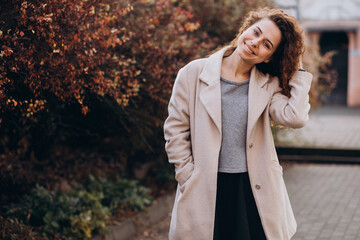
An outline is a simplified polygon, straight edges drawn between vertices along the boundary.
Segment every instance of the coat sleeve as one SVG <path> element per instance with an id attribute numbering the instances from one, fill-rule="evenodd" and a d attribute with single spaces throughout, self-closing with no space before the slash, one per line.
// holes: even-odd
<path id="1" fill-rule="evenodd" d="M 179 71 L 173 87 L 172 93 L 168 107 L 168 116 L 164 124 L 164 136 L 166 141 L 165 148 L 168 156 L 169 162 L 175 166 L 175 178 L 181 186 L 191 175 L 194 167 L 193 164 L 193 158 L 191 149 L 190 128 L 189 99 L 189 89 L 185 71 L 184 68 Z"/>
<path id="2" fill-rule="evenodd" d="M 312 74 L 308 72 L 297 71 L 289 82 L 289 86 L 291 87 L 290 95 L 291 94 L 290 98 L 289 98 L 281 93 L 281 88 L 279 87 L 276 89 L 272 97 L 270 105 L 270 115 L 272 119 L 278 124 L 289 127 L 294 128 L 300 128 L 304 126 L 307 121 L 309 117 L 310 106 L 309 101 L 309 92 L 312 80 Z"/>

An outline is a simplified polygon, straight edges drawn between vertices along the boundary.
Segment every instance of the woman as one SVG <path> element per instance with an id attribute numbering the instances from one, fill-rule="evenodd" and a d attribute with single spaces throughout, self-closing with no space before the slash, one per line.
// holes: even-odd
<path id="1" fill-rule="evenodd" d="M 276 153 L 269 121 L 293 128 L 303 127 L 308 118 L 308 113 L 310 109 L 308 93 L 311 85 L 312 75 L 301 68 L 301 59 L 304 49 L 302 31 L 295 19 L 281 10 L 264 8 L 249 13 L 236 38 L 228 45 L 206 58 L 193 61 L 180 70 L 174 84 L 172 95 L 168 107 L 169 115 L 164 124 L 164 131 L 169 162 L 175 165 L 175 177 L 178 183 L 170 227 L 169 239 L 193 240 L 226 239 L 260 239 L 281 240 L 290 239 L 296 231 L 296 224 L 283 179 L 282 172 Z"/>

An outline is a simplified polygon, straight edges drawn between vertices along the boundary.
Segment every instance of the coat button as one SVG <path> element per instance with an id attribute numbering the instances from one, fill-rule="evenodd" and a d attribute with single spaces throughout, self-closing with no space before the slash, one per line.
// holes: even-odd
<path id="1" fill-rule="evenodd" d="M 258 190 L 261 188 L 260 185 L 256 185 L 255 188 Z"/>
<path id="2" fill-rule="evenodd" d="M 250 143 L 249 146 L 249 148 L 252 148 L 253 147 L 253 143 Z"/>

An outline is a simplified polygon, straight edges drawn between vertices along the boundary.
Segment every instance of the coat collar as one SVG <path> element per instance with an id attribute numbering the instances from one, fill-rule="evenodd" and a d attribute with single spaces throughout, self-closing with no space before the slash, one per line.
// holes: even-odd
<path id="1" fill-rule="evenodd" d="M 198 78 L 208 86 L 201 89 L 200 96 L 200 100 L 221 134 L 221 92 L 220 83 L 221 65 L 224 54 L 228 47 L 224 47 L 207 58 L 203 69 Z M 270 94 L 264 87 L 269 79 L 269 75 L 261 73 L 255 66 L 251 69 L 249 86 L 248 123 L 248 138 L 256 121 L 264 110 L 270 98 Z"/>

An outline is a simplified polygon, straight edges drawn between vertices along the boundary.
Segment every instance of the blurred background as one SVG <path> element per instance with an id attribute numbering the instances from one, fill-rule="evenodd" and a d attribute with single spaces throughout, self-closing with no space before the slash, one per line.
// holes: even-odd
<path id="1" fill-rule="evenodd" d="M 360 190 L 353 182 L 358 182 L 360 157 L 360 0 L 248 0 L 72 0 L 2 0 L 0 8 L 0 239 L 88 239 L 105 235 L 110 239 L 128 239 L 135 236 L 139 239 L 166 239 L 171 203 L 155 221 L 143 220 L 143 224 L 135 223 L 130 227 L 114 228 L 148 210 L 150 206 L 161 206 L 164 198 L 172 196 L 176 186 L 173 167 L 168 164 L 165 152 L 162 126 L 167 114 L 167 105 L 177 71 L 191 60 L 208 55 L 212 50 L 231 41 L 235 36 L 243 18 L 249 10 L 265 6 L 281 8 L 297 18 L 304 28 L 307 50 L 303 60 L 305 69 L 314 75 L 310 96 L 312 108 L 308 124 L 303 129 L 293 130 L 274 125 L 273 130 L 278 152 L 284 167 L 284 175 L 299 223 L 298 239 L 360 239 L 360 230 L 349 225 L 360 226 L 360 201 L 350 202 L 359 197 L 351 194 Z"/>

